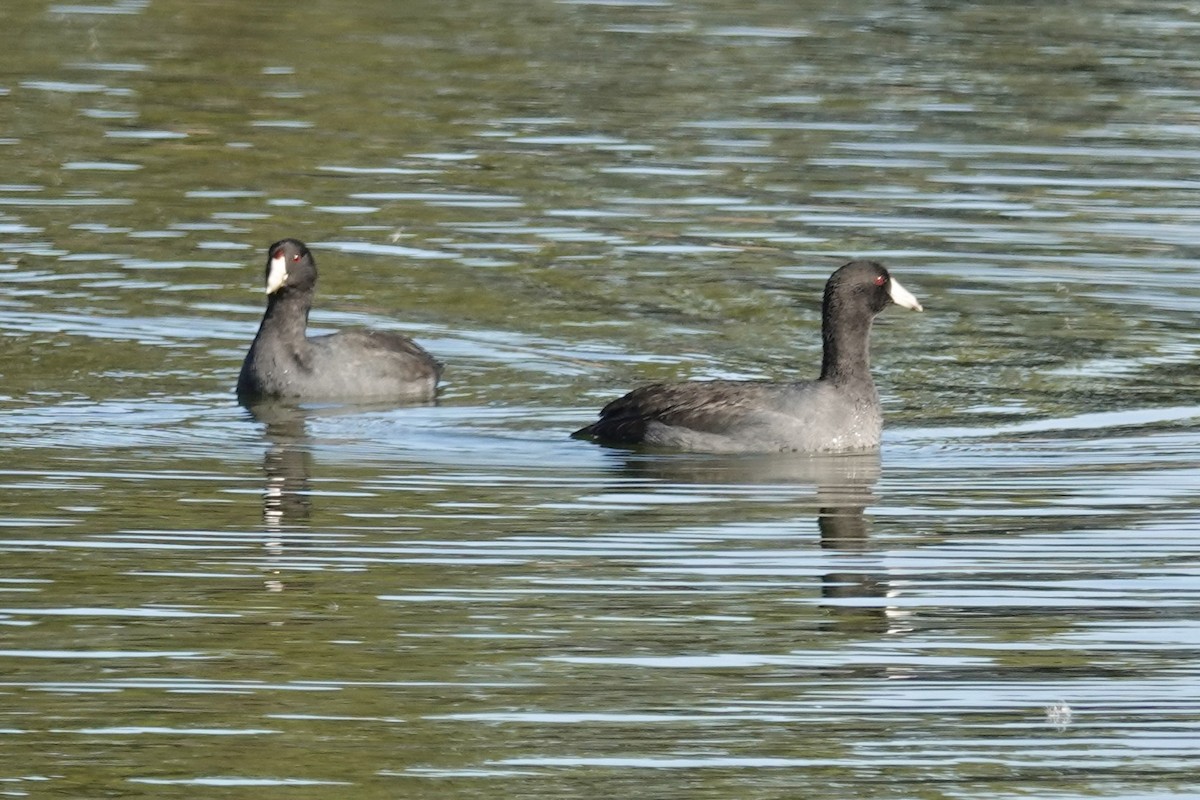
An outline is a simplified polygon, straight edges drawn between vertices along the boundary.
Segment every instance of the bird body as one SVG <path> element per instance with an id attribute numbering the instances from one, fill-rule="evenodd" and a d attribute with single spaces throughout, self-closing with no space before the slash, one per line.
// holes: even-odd
<path id="1" fill-rule="evenodd" d="M 843 452 L 878 448 L 882 430 L 882 411 L 869 366 L 869 334 L 873 318 L 890 303 L 922 311 L 920 303 L 877 262 L 855 260 L 837 270 L 827 282 L 823 303 L 823 360 L 819 379 L 793 382 L 740 381 L 703 381 L 643 386 L 604 406 L 598 421 L 576 432 L 574 436 L 614 444 L 636 444 L 698 452 Z"/>
<path id="2" fill-rule="evenodd" d="M 810 452 L 837 452 L 868 449 L 877 445 L 883 425 L 875 386 L 862 386 L 852 393 L 840 392 L 832 384 L 813 381 L 784 383 L 761 381 L 697 381 L 673 384 L 655 384 L 639 388 L 603 407 L 600 421 L 579 431 L 577 435 L 607 441 L 703 452 L 726 453 L 792 450 Z"/>
<path id="3" fill-rule="evenodd" d="M 238 399 L 245 403 L 263 399 L 391 401 L 414 402 L 433 400 L 443 366 L 408 337 L 389 331 L 353 330 L 309 338 L 305 333 L 317 277 L 315 262 L 307 247 L 296 239 L 285 239 L 270 246 L 266 274 L 268 305 L 256 336 L 244 360 L 237 384 Z"/>

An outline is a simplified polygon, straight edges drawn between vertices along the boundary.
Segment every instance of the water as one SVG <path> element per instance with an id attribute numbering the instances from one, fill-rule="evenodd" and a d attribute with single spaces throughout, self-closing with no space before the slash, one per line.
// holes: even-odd
<path id="1" fill-rule="evenodd" d="M 12 796 L 533 797 L 1196 797 L 1200 728 L 1197 528 L 1200 516 L 1196 223 L 1200 25 L 1187 4 L 838 3 L 480 2 L 315 4 L 137 1 L 64 4 L 11 0 L 4 8 L 7 69 L 0 77 L 0 338 L 0 487 L 0 792 Z M 879 456 L 721 458 L 614 451 L 566 438 L 607 399 L 652 379 L 808 377 L 819 362 L 818 299 L 825 276 L 850 255 L 884 259 L 927 307 L 923 315 L 889 311 L 877 323 L 873 353 L 888 426 Z M 368 325 L 410 332 L 449 366 L 440 403 L 416 408 L 239 409 L 231 388 L 260 314 L 263 247 L 286 234 L 309 241 L 323 270 L 314 327 Z"/>

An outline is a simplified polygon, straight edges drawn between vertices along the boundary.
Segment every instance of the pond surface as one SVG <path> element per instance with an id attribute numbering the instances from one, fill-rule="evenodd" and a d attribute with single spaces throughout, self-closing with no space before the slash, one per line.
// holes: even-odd
<path id="1" fill-rule="evenodd" d="M 1200 244 L 1200 16 L 1190 4 L 1104 0 L 1067 4 L 656 0 L 295 3 L 210 0 L 5 1 L 0 85 L 0 444 L 0 795 L 18 797 L 502 797 L 1189 798 L 1200 795 Z M 877 321 L 872 349 L 888 427 L 879 455 L 721 458 L 606 449 L 567 438 L 607 400 L 650 380 L 811 377 L 819 363 L 819 297 L 826 275 L 850 256 L 883 259 L 927 308 L 923 315 L 891 309 Z M 367 325 L 410 333 L 448 365 L 440 403 L 412 408 L 238 408 L 231 389 L 261 313 L 265 245 L 286 235 L 309 241 L 322 269 L 314 329 Z"/>

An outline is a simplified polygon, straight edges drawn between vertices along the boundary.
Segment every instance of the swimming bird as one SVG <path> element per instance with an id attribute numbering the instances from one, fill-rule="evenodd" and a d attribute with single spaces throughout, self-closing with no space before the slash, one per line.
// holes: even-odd
<path id="1" fill-rule="evenodd" d="M 636 389 L 602 408 L 598 421 L 575 432 L 573 436 L 610 444 L 645 445 L 689 451 L 726 453 L 791 451 L 812 453 L 877 449 L 882 431 L 882 412 L 879 397 L 870 373 L 869 336 L 873 318 L 891 303 L 920 312 L 923 306 L 879 262 L 856 259 L 838 268 L 826 282 L 822 308 L 823 355 L 820 375 L 816 380 L 785 382 L 719 380 L 653 384 Z"/>
<path id="2" fill-rule="evenodd" d="M 433 400 L 443 366 L 411 339 L 396 333 L 373 330 L 353 330 L 309 338 L 305 333 L 318 276 L 315 261 L 305 243 L 288 237 L 270 245 L 265 273 L 267 305 L 260 327 L 241 368 L 237 386 L 237 396 L 243 404 L 269 398 L 304 400 L 340 400 L 416 402 Z"/>

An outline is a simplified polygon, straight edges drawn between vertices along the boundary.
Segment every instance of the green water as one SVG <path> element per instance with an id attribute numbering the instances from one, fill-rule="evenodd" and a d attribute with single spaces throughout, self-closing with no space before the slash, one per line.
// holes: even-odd
<path id="1" fill-rule="evenodd" d="M 207 2 L 107 0 L 95 5 L 8 0 L 0 15 L 0 539 L 0 794 L 22 797 L 508 797 L 1187 798 L 1197 795 L 1199 435 L 1196 251 L 1200 27 L 1187 5 L 1099 1 L 1073 4 L 848 2 Z M 887 312 L 877 321 L 872 351 L 888 427 L 879 457 L 726 459 L 612 451 L 567 438 L 607 400 L 652 379 L 812 377 L 819 363 L 819 295 L 826 275 L 852 255 L 883 259 L 925 305 L 925 314 Z M 261 313 L 264 247 L 284 235 L 307 240 L 322 267 L 314 330 L 364 325 L 409 332 L 448 366 L 440 403 L 418 408 L 316 408 L 254 416 L 235 405 L 232 385 Z"/>

